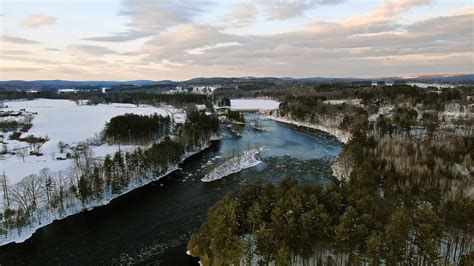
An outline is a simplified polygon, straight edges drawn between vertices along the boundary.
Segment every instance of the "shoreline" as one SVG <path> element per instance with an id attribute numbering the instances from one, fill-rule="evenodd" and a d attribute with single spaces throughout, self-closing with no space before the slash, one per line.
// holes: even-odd
<path id="1" fill-rule="evenodd" d="M 19 236 L 17 232 L 12 232 L 11 236 L 16 235 L 13 237 L 0 239 L 0 247 L 10 244 L 16 244 L 24 242 L 33 236 L 36 231 L 55 222 L 74 215 L 107 205 L 114 200 L 136 189 L 143 187 L 161 179 L 180 169 L 180 165 L 190 158 L 208 149 L 216 142 L 220 140 L 220 138 L 211 138 L 208 143 L 197 150 L 184 155 L 179 163 L 167 170 L 162 174 L 139 183 L 132 184 L 122 192 L 111 197 L 106 197 L 100 200 L 94 201 L 88 206 L 84 208 L 80 205 L 71 207 L 64 216 L 52 218 L 40 224 L 36 223 L 24 228 Z"/>
<path id="2" fill-rule="evenodd" d="M 268 116 L 263 116 L 263 118 L 265 118 L 279 122 L 287 124 L 295 125 L 295 126 L 307 128 L 317 130 L 327 134 L 337 139 L 338 141 L 344 143 L 342 144 L 347 144 L 351 137 L 351 134 L 349 133 L 336 128 L 330 128 L 305 122 L 301 122 L 280 117 L 270 115 Z"/>

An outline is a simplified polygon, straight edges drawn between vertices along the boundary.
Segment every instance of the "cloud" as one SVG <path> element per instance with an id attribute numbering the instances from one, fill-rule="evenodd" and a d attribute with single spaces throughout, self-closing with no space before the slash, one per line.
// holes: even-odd
<path id="1" fill-rule="evenodd" d="M 234 26 L 241 27 L 246 26 L 255 22 L 257 15 L 257 7 L 252 3 L 240 3 L 232 5 L 232 11 L 229 13 L 225 15 L 225 20 L 229 23 Z"/>
<path id="2" fill-rule="evenodd" d="M 2 35 L 4 36 L 0 36 L 0 41 L 5 42 L 16 44 L 39 44 L 39 42 L 32 40 L 27 39 L 18 37 L 14 37 L 6 35 Z"/>
<path id="3" fill-rule="evenodd" d="M 70 52 L 74 55 L 81 57 L 99 57 L 110 54 L 117 54 L 117 52 L 110 49 L 106 47 L 101 46 L 89 45 L 71 45 L 67 47 L 69 51 Z"/>
<path id="4" fill-rule="evenodd" d="M 458 71 L 465 72 L 472 72 L 472 14 L 464 15 L 439 17 L 423 20 L 407 25 L 401 25 L 388 21 L 383 25 L 365 27 L 340 23 L 314 22 L 298 30 L 272 35 L 252 35 L 244 36 L 223 33 L 222 28 L 206 25 L 186 24 L 156 36 L 144 45 L 142 52 L 149 55 L 143 61 L 158 64 L 164 60 L 183 65 L 180 69 L 186 68 L 188 73 L 212 70 L 221 73 L 245 73 L 245 75 L 298 75 L 356 76 L 395 75 L 406 68 L 415 73 L 434 73 Z M 406 9 L 408 5 L 401 5 L 395 10 Z"/>
<path id="5" fill-rule="evenodd" d="M 41 69 L 42 68 L 30 67 L 0 67 L 0 72 L 29 72 L 40 71 Z"/>
<path id="6" fill-rule="evenodd" d="M 269 20 L 284 20 L 302 16 L 306 11 L 316 7 L 322 5 L 336 4 L 344 2 L 344 0 L 275 0 L 258 0 L 257 2 L 263 5 Z"/>
<path id="7" fill-rule="evenodd" d="M 0 56 L 3 55 L 28 55 L 33 54 L 29 51 L 23 50 L 13 50 L 1 49 L 0 52 Z"/>
<path id="8" fill-rule="evenodd" d="M 106 42 L 122 42 L 134 40 L 142 38 L 147 36 L 149 35 L 142 32 L 134 30 L 130 30 L 128 31 L 114 34 L 114 35 L 95 37 L 83 38 L 83 40 L 93 41 Z"/>
<path id="9" fill-rule="evenodd" d="M 54 24 L 56 23 L 56 18 L 51 16 L 40 14 L 33 14 L 28 17 L 19 24 L 22 26 L 28 28 L 36 28 Z"/>
<path id="10" fill-rule="evenodd" d="M 264 27 L 285 24 L 274 20 L 284 20 L 304 15 L 307 10 L 325 5 L 343 2 L 338 0 L 330 1 L 273 1 L 267 0 L 245 1 L 235 4 L 217 5 L 201 1 L 164 1 L 126 0 L 121 14 L 127 16 L 128 30 L 108 35 L 88 37 L 84 40 L 104 42 L 101 46 L 76 44 L 70 45 L 62 52 L 48 54 L 68 61 L 70 54 L 80 58 L 67 64 L 81 69 L 85 73 L 100 77 L 116 77 L 123 80 L 127 77 L 184 79 L 199 76 L 357 76 L 363 77 L 414 74 L 472 72 L 473 53 L 472 27 L 473 9 L 468 7 L 444 12 L 443 16 L 426 18 L 415 17 L 411 9 L 430 4 L 430 0 L 416 0 L 384 1 L 371 10 L 343 20 L 327 22 L 305 18 L 306 24 L 283 32 L 270 34 L 260 31 Z M 124 42 L 147 36 L 137 43 L 140 47 L 128 43 L 118 47 L 131 47 L 132 52 L 120 53 L 111 49 L 117 45 L 104 43 Z M 47 62 L 33 62 L 34 58 L 27 56 L 16 60 L 42 65 L 49 70 L 54 68 Z M 37 42 L 8 36 L 10 42 L 22 43 Z M 5 49 L 27 50 L 9 44 Z M 402 21 L 408 11 L 410 15 L 410 22 Z M 22 55 L 11 52 L 3 55 Z"/>
<path id="11" fill-rule="evenodd" d="M 207 45 L 202 47 L 191 49 L 186 50 L 187 53 L 190 54 L 204 54 L 205 51 L 218 48 L 231 46 L 240 45 L 239 43 L 235 42 L 230 42 L 226 43 L 219 43 L 212 45 Z"/>
<path id="12" fill-rule="evenodd" d="M 130 26 L 143 33 L 144 34 L 153 35 L 158 34 L 175 26 L 192 22 L 206 10 L 212 3 L 207 1 L 185 0 L 162 0 L 158 1 L 140 0 L 125 0 L 125 7 L 120 14 L 131 17 Z"/>
<path id="13" fill-rule="evenodd" d="M 222 28 L 214 26 L 199 24 L 186 24 L 184 25 L 177 26 L 171 31 L 165 32 L 159 35 L 154 36 L 151 40 L 145 43 L 141 50 L 141 52 L 149 55 L 154 58 L 159 62 L 164 59 L 168 59 L 168 57 L 179 57 L 181 58 L 186 57 L 186 51 L 189 50 L 215 45 L 219 43 L 224 43 L 239 42 L 242 38 L 231 34 L 221 33 Z"/>
<path id="14" fill-rule="evenodd" d="M 392 22 L 402 13 L 407 11 L 412 8 L 419 6 L 431 4 L 434 0 L 396 0 L 398 1 L 390 0 L 385 0 L 374 9 L 362 14 L 352 17 L 344 22 L 344 25 L 349 26 L 366 26 L 375 24 L 379 24 Z"/>
<path id="15" fill-rule="evenodd" d="M 58 64 L 58 62 L 47 59 L 39 58 L 35 58 L 19 56 L 0 55 L 0 59 L 5 60 L 11 61 L 26 62 L 40 64 L 54 65 Z"/>

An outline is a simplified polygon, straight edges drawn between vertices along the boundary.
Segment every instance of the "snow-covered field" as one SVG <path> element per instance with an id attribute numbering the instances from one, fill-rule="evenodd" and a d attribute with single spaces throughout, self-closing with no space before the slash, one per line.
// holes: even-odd
<path id="1" fill-rule="evenodd" d="M 229 107 L 233 110 L 256 110 L 254 109 L 263 110 L 273 110 L 278 109 L 280 103 L 274 100 L 262 99 L 232 99 L 231 102 L 231 107 Z"/>
<path id="2" fill-rule="evenodd" d="M 64 100 L 38 99 L 30 101 L 25 100 L 4 102 L 8 107 L 1 110 L 15 110 L 26 109 L 26 111 L 38 113 L 34 116 L 32 128 L 21 136 L 34 135 L 38 137 L 47 137 L 50 139 L 42 145 L 40 151 L 44 156 L 35 156 L 29 155 L 25 157 L 25 162 L 20 158 L 14 155 L 7 154 L 0 158 L 1 171 L 6 173 L 11 185 L 18 182 L 27 175 L 32 174 L 36 174 L 43 168 L 48 168 L 52 171 L 64 170 L 70 166 L 70 160 L 56 160 L 55 157 L 63 157 L 66 155 L 59 152 L 58 146 L 58 142 L 62 141 L 72 147 L 92 137 L 103 129 L 105 124 L 113 117 L 127 113 L 132 113 L 144 115 L 148 115 L 156 113 L 163 116 L 167 116 L 169 112 L 162 108 L 142 105 L 138 106 L 130 104 L 121 104 L 77 105 L 74 101 Z M 93 153 L 98 156 L 104 156 L 109 153 L 113 153 L 118 150 L 118 146 L 110 146 L 103 144 L 92 149 Z M 6 142 L 9 150 L 27 146 L 26 142 L 13 141 L 5 137 L 3 141 Z M 129 150 L 134 148 L 134 146 L 121 146 L 120 150 Z"/>
<path id="3" fill-rule="evenodd" d="M 263 150 L 259 148 L 255 148 L 244 151 L 241 156 L 238 156 L 230 159 L 226 161 L 222 164 L 213 169 L 205 176 L 200 180 L 204 182 L 209 182 L 217 180 L 229 175 L 239 172 L 243 170 L 257 165 L 262 162 L 255 157 L 255 156 Z"/>

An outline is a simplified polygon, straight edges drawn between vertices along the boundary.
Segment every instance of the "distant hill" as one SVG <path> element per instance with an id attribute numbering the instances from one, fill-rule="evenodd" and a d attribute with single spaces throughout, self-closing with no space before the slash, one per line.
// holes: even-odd
<path id="1" fill-rule="evenodd" d="M 13 80 L 8 81 L 0 81 L 0 89 L 33 90 L 39 90 L 62 89 L 86 89 L 90 86 L 97 87 L 108 87 L 124 85 L 133 85 L 140 86 L 157 84 L 157 81 L 144 80 L 124 81 L 126 82 L 116 81 L 77 81 L 55 80 L 43 80 L 31 81 Z"/>
<path id="2" fill-rule="evenodd" d="M 280 84 L 291 83 L 323 83 L 356 82 L 376 80 L 383 80 L 387 81 L 402 80 L 408 82 L 435 83 L 464 84 L 474 84 L 474 74 L 463 74 L 461 75 L 426 75 L 407 78 L 397 77 L 385 77 L 368 79 L 352 78 L 311 77 L 303 78 L 284 77 L 280 78 L 272 77 L 199 77 L 184 81 L 161 80 L 161 81 L 144 80 L 122 81 L 77 81 L 55 80 L 48 80 L 26 81 L 20 80 L 0 81 L 0 89 L 19 90 L 47 90 L 70 89 L 76 89 L 80 90 L 95 89 L 103 87 L 109 87 L 119 89 L 126 89 L 127 91 L 136 90 L 151 90 L 155 89 L 164 90 L 169 89 L 175 86 L 184 86 L 199 85 L 204 86 L 217 85 L 233 87 L 238 87 L 244 89 L 254 87 L 263 87 Z"/>

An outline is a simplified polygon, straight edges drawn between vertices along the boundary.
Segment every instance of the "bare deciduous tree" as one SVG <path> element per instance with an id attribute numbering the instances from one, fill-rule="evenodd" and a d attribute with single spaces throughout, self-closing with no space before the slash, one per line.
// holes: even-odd
<path id="1" fill-rule="evenodd" d="M 20 158 L 21 158 L 24 163 L 25 161 L 25 157 L 27 156 L 28 152 L 25 148 L 20 148 L 16 151 L 16 155 Z"/>
<path id="2" fill-rule="evenodd" d="M 7 177 L 4 171 L 3 174 L 1 178 L 1 182 L 3 193 L 5 209 L 8 209 L 10 205 L 10 201 L 8 189 L 8 182 Z"/>

